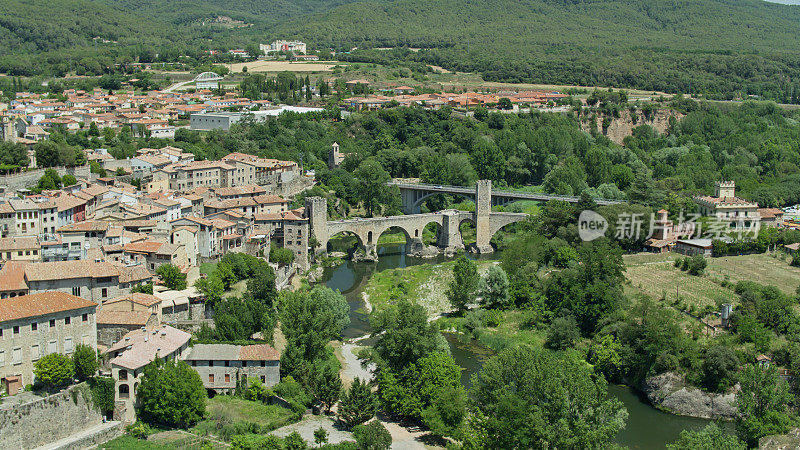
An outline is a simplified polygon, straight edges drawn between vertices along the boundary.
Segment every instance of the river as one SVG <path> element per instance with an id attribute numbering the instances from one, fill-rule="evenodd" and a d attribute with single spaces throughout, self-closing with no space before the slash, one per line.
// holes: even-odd
<path id="1" fill-rule="evenodd" d="M 366 283 L 372 274 L 388 269 L 401 268 L 421 264 L 438 263 L 447 260 L 442 256 L 432 259 L 426 259 L 411 257 L 404 254 L 405 244 L 386 244 L 378 247 L 379 258 L 378 263 L 346 261 L 337 267 L 325 269 L 322 281 L 329 287 L 340 290 L 346 297 L 350 306 L 350 324 L 343 334 L 346 339 L 356 338 L 368 334 L 370 330 L 361 294 Z M 675 441 L 683 429 L 699 429 L 708 424 L 708 420 L 673 415 L 662 412 L 652 407 L 631 389 L 625 386 L 609 385 L 609 394 L 621 400 L 629 412 L 626 428 L 618 433 L 616 440 L 619 444 L 634 449 L 643 449 L 664 448 L 666 444 Z M 479 371 L 484 361 L 490 357 L 490 351 L 472 342 L 461 343 L 456 336 L 446 334 L 455 361 L 464 369 L 462 373 L 462 383 L 469 388 L 472 375 Z M 731 429 L 730 425 L 726 424 L 725 429 Z"/>

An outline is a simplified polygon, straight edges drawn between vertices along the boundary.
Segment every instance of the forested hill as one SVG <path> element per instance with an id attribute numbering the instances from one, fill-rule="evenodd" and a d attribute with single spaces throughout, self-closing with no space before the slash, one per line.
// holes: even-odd
<path id="1" fill-rule="evenodd" d="M 317 44 L 342 48 L 357 46 L 361 48 L 406 46 L 437 49 L 408 56 L 458 70 L 477 70 L 490 80 L 552 82 L 616 85 L 689 92 L 731 92 L 746 83 L 756 88 L 746 93 L 765 94 L 775 90 L 786 90 L 779 85 L 788 76 L 797 77 L 800 48 L 800 8 L 753 0 L 402 0 L 397 1 L 373 0 L 348 4 L 279 26 L 279 30 Z M 372 55 L 367 59 L 380 60 L 381 55 Z"/>
<path id="2" fill-rule="evenodd" d="M 312 48 L 330 47 L 347 51 L 356 46 L 359 50 L 342 57 L 348 60 L 382 62 L 413 60 L 462 71 L 477 71 L 490 81 L 557 83 L 626 87 L 688 93 L 700 93 L 716 98 L 756 95 L 777 101 L 798 103 L 800 92 L 800 38 L 800 7 L 750 0 L 240 0 L 4 0 L 0 24 L 0 71 L 14 75 L 59 74 L 67 71 L 91 74 L 116 62 L 139 58 L 167 61 L 186 54 L 199 55 L 201 50 L 235 48 L 279 38 L 299 38 L 308 41 Z M 248 26 L 238 27 L 213 26 L 208 20 L 224 15 Z M 425 49 L 421 52 L 370 50 L 376 48 L 405 46 Z"/>

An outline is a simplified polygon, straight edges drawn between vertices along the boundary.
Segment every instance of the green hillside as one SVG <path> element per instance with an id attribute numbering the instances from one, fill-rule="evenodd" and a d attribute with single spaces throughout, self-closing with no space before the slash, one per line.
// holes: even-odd
<path id="1" fill-rule="evenodd" d="M 56 74 L 72 71 L 93 73 L 116 62 L 138 58 L 168 60 L 184 55 L 201 56 L 200 50 L 234 48 L 279 37 L 305 39 L 314 48 L 330 47 L 347 51 L 356 46 L 359 50 L 341 56 L 351 61 L 436 64 L 452 70 L 479 72 L 488 81 L 552 83 L 629 87 L 670 92 L 697 93 L 724 99 L 754 95 L 783 102 L 798 103 L 800 98 L 800 8 L 756 0 L 374 0 L 366 1 L 330 0 L 6 0 L 7 10 L 0 17 L 0 49 L 0 71 L 15 75 Z M 209 25 L 208 20 L 223 15 L 250 25 L 239 28 Z M 393 50 L 369 50 L 384 47 L 415 47 L 423 51 Z"/>
<path id="2" fill-rule="evenodd" d="M 364 48 L 407 46 L 433 49 L 416 53 L 406 53 L 403 57 L 459 70 L 481 72 L 487 80 L 614 85 L 675 92 L 695 92 L 731 97 L 738 91 L 744 94 L 757 94 L 783 101 L 793 101 L 795 79 L 800 79 L 800 8 L 752 0 L 547 0 L 436 1 L 410 0 L 390 1 L 375 0 L 346 5 L 283 25 L 278 29 L 320 45 L 348 49 L 353 46 Z M 390 53 L 359 50 L 349 58 L 357 60 L 383 61 L 397 56 Z"/>

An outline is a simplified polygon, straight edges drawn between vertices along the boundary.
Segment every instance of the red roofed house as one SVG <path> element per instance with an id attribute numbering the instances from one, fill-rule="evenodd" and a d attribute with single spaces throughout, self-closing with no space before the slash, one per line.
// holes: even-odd
<path id="1" fill-rule="evenodd" d="M 235 390 L 238 379 L 246 382 L 246 378 L 257 378 L 269 388 L 280 381 L 280 353 L 272 347 L 266 344 L 244 346 L 225 344 L 195 344 L 186 360 L 194 370 L 198 372 L 206 388 L 217 393 L 231 393 Z"/>
<path id="2" fill-rule="evenodd" d="M 13 395 L 21 391 L 25 386 L 34 382 L 33 368 L 36 361 L 46 354 L 59 353 L 70 355 L 78 344 L 85 344 L 96 350 L 97 342 L 97 332 L 95 318 L 97 303 L 76 296 L 56 291 L 52 291 L 4 299 L 0 304 L 0 391 Z"/>

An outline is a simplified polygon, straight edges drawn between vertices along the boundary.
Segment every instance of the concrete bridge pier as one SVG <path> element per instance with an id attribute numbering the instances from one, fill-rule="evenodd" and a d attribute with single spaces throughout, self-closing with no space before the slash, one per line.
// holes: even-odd
<path id="1" fill-rule="evenodd" d="M 425 194 L 417 191 L 411 190 L 402 190 L 401 193 L 403 213 L 407 215 L 414 214 L 419 214 L 421 211 L 421 202 L 417 201 Z"/>
<path id="2" fill-rule="evenodd" d="M 491 231 L 491 180 L 479 180 L 476 184 L 476 207 L 475 214 L 476 236 L 476 248 L 479 253 L 492 253 L 493 249 L 490 243 L 491 238 L 493 234 Z"/>

